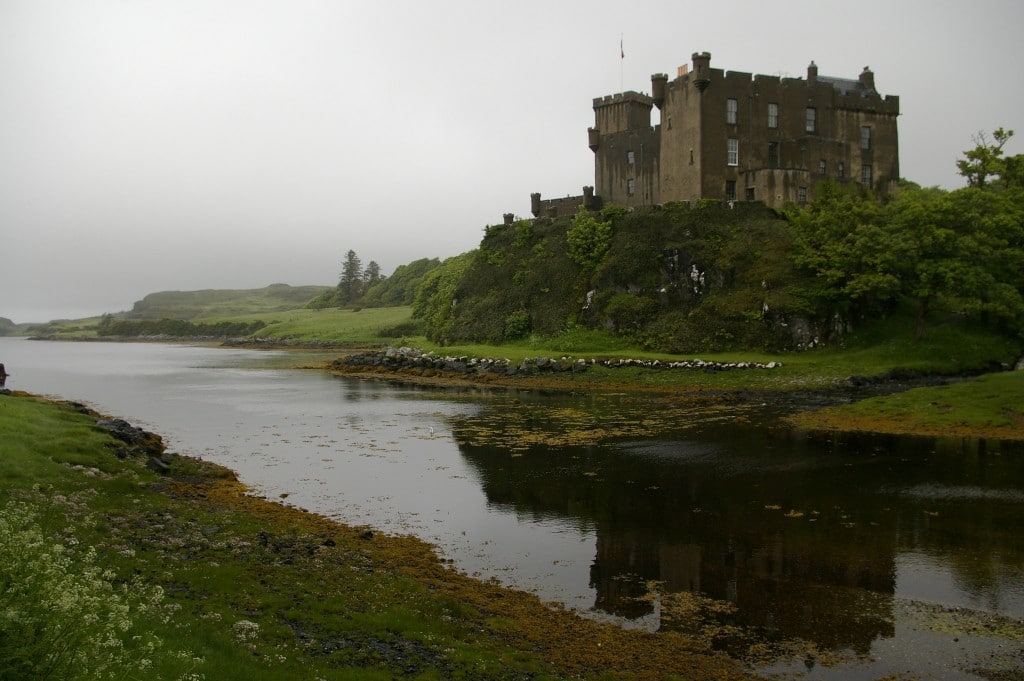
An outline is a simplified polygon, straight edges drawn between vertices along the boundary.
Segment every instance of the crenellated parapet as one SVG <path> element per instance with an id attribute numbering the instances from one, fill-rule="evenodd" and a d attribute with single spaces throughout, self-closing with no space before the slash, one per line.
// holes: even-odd
<path id="1" fill-rule="evenodd" d="M 587 131 L 587 145 L 594 154 L 594 188 L 584 188 L 584 195 L 542 200 L 539 193 L 531 196 L 531 213 L 537 218 L 571 215 L 582 205 L 593 211 L 605 203 L 634 208 L 677 202 L 721 201 L 728 205 L 763 203 L 771 207 L 813 201 L 818 185 L 827 180 L 854 185 L 880 196 L 891 194 L 899 175 L 897 119 L 900 113 L 900 97 L 878 93 L 874 72 L 867 66 L 854 78 L 824 76 L 813 59 L 803 76 L 773 75 L 713 68 L 710 52 L 693 52 L 690 62 L 679 66 L 674 75 L 656 73 L 651 76 L 651 95 L 631 90 L 592 99 L 595 121 Z M 658 125 L 652 125 L 652 108 L 659 108 Z"/>
<path id="2" fill-rule="evenodd" d="M 596 195 L 593 186 L 583 186 L 583 195 L 569 196 L 552 199 L 542 199 L 541 193 L 535 192 L 531 194 L 531 211 L 535 218 L 557 218 L 575 215 L 581 206 L 590 211 L 596 211 L 602 208 L 603 202 L 600 196 Z"/>

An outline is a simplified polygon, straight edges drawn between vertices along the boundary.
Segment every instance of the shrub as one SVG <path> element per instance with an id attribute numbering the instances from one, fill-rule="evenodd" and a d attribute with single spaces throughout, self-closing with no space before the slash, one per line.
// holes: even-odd
<path id="1" fill-rule="evenodd" d="M 530 334 L 531 330 L 530 315 L 524 310 L 520 309 L 511 313 L 506 317 L 504 325 L 504 340 L 515 340 L 523 338 Z"/>
<path id="2" fill-rule="evenodd" d="M 157 617 L 164 591 L 135 582 L 115 587 L 113 574 L 97 565 L 95 548 L 76 550 L 48 540 L 39 523 L 39 513 L 26 502 L 8 502 L 0 515 L 0 668 L 3 679 L 84 679 L 161 678 L 159 671 L 175 664 L 167 661 L 175 656 L 191 667 L 197 660 L 189 654 L 172 655 L 160 649 L 162 639 L 138 626 L 137 618 Z M 185 671 L 176 678 L 199 679 L 198 675 Z"/>
<path id="3" fill-rule="evenodd" d="M 568 252 L 571 259 L 581 266 L 591 268 L 598 264 L 610 248 L 612 241 L 612 221 L 599 221 L 590 215 L 582 205 L 573 219 L 567 234 Z"/>

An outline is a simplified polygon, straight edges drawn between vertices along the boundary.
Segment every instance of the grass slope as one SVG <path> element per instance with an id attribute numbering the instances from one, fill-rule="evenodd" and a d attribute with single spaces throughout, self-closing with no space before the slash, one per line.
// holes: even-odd
<path id="1" fill-rule="evenodd" d="M 871 398 L 851 404 L 827 408 L 794 416 L 789 420 L 796 425 L 811 429 L 830 429 L 938 436 L 958 435 L 1007 440 L 1024 440 L 1024 371 L 1016 371 L 982 376 L 978 378 L 935 387 L 918 388 L 882 397 Z"/>
<path id="2" fill-rule="evenodd" d="M 83 411 L 21 395 L 0 395 L 0 535 L 6 558 L 0 566 L 0 674 L 5 678 L 39 678 L 34 671 L 56 647 L 70 655 L 60 678 L 97 678 L 96 666 L 113 639 L 123 638 L 122 670 L 131 678 L 282 679 L 465 679 L 652 678 L 746 679 L 739 666 L 682 635 L 626 631 L 546 607 L 532 596 L 472 580 L 443 566 L 426 544 L 410 538 L 367 535 L 308 513 L 252 497 L 227 471 L 186 457 L 172 457 L 168 475 L 156 475 Z M 111 628 L 114 638 L 88 636 L 104 626 L 91 615 L 105 607 L 89 593 L 132 603 Z M 21 559 L 49 545 L 49 568 Z M 6 521 L 28 506 L 35 514 L 19 528 Z M 63 580 L 33 579 L 34 574 L 54 575 L 54 560 L 64 569 Z M 160 594 L 144 603 L 130 593 Z M 11 543 L 31 538 L 22 553 Z M 106 571 L 89 577 L 93 563 Z"/>
<path id="3" fill-rule="evenodd" d="M 132 310 L 124 316 L 128 319 L 136 320 L 149 319 L 153 320 L 170 319 L 195 320 L 277 312 L 301 307 L 331 287 L 321 286 L 301 286 L 295 287 L 285 284 L 275 284 L 259 289 L 213 289 L 194 291 L 168 291 L 152 293 L 135 303 Z"/>

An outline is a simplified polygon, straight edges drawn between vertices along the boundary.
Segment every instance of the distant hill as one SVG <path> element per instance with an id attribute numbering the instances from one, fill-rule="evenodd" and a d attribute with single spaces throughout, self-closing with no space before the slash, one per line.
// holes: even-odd
<path id="1" fill-rule="evenodd" d="M 17 335 L 21 332 L 21 328 L 11 320 L 4 317 L 0 317 L 0 336 Z"/>
<path id="2" fill-rule="evenodd" d="M 188 320 L 229 317 L 289 310 L 303 307 L 315 298 L 331 288 L 327 286 L 301 286 L 295 287 L 285 284 L 274 284 L 260 289 L 211 289 L 195 291 L 167 291 L 152 293 L 135 303 L 132 309 L 122 316 L 129 320 L 148 320 L 171 319 Z"/>

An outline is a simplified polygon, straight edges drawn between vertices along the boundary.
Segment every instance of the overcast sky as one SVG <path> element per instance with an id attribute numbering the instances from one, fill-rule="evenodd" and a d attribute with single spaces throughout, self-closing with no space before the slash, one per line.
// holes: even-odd
<path id="1" fill-rule="evenodd" d="M 674 73 L 696 51 L 710 51 L 715 68 L 803 77 L 812 58 L 823 75 L 853 78 L 870 65 L 880 93 L 900 95 L 901 174 L 923 185 L 962 186 L 954 163 L 976 133 L 1002 126 L 1020 131 L 1007 151 L 1024 152 L 1023 4 L 1016 0 L 861 2 L 733 0 L 729 3 L 490 0 L 384 2 L 324 0 L 0 0 L 0 315 L 23 322 L 123 311 L 150 291 L 256 287 L 277 283 L 334 285 L 347 249 L 390 274 L 396 266 L 423 257 L 446 258 L 477 247 L 485 225 L 499 223 L 505 211 L 528 218 L 531 191 L 549 197 L 574 195 L 593 182 L 593 155 L 586 145 L 594 98 L 626 89 L 649 92 L 652 72 Z"/>

